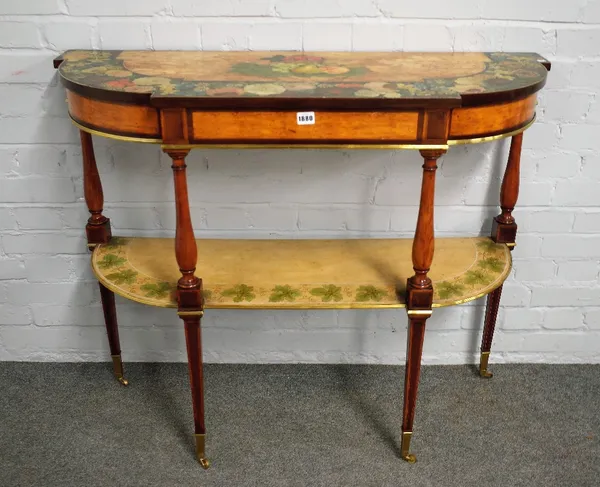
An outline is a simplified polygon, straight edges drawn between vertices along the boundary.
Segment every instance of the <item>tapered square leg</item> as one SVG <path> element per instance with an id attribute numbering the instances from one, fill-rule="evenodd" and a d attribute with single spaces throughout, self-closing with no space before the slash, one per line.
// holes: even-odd
<path id="1" fill-rule="evenodd" d="M 112 358 L 114 374 L 117 380 L 124 386 L 128 386 L 128 380 L 124 378 L 119 335 L 114 293 L 104 286 L 99 283 L 101 298 L 103 309 L 110 350 Z"/>
<path id="2" fill-rule="evenodd" d="M 495 327 L 500 301 L 502 290 L 502 285 L 488 295 L 483 333 L 482 340 L 479 372 L 481 377 L 490 378 L 494 375 L 488 370 L 488 364 Z"/>
<path id="3" fill-rule="evenodd" d="M 416 456 L 410 453 L 410 444 L 412 437 L 413 427 L 420 374 L 422 352 L 425 333 L 425 323 L 431 313 L 423 313 L 411 315 L 409 310 L 409 318 L 405 380 L 401 451 L 401 455 L 404 460 L 410 463 L 416 462 Z"/>
<path id="4" fill-rule="evenodd" d="M 196 456 L 198 461 L 204 469 L 209 468 L 209 463 L 205 453 L 205 439 L 206 431 L 204 415 L 203 367 L 201 337 L 201 314 L 191 315 L 186 314 L 181 316 L 184 321 L 188 359 L 190 382 L 192 396 L 196 447 Z"/>

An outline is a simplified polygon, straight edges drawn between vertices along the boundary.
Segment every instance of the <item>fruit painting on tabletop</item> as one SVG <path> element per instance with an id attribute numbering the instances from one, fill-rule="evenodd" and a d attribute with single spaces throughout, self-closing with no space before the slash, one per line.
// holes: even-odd
<path id="1" fill-rule="evenodd" d="M 425 56 L 421 53 L 348 53 L 332 52 L 310 53 L 270 52 L 228 52 L 134 51 L 70 51 L 63 55 L 64 63 L 59 67 L 64 78 L 89 86 L 102 86 L 114 91 L 151 94 L 165 96 L 226 97 L 274 97 L 297 98 L 304 97 L 375 98 L 455 97 L 460 94 L 515 90 L 545 78 L 546 70 L 535 55 L 528 54 L 490 53 L 429 53 Z"/>

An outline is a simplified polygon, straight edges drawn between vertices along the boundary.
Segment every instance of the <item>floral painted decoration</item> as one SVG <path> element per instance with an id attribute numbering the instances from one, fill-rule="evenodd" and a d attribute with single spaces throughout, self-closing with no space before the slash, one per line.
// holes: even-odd
<path id="1" fill-rule="evenodd" d="M 541 63 L 538 55 L 529 53 L 330 53 L 222 52 L 141 51 L 68 51 L 63 56 L 64 61 L 60 67 L 60 75 L 70 82 L 90 87 L 120 92 L 153 94 L 159 96 L 198 97 L 265 97 L 394 98 L 437 97 L 450 99 L 464 94 L 512 90 L 530 86 L 545 80 L 546 70 Z"/>

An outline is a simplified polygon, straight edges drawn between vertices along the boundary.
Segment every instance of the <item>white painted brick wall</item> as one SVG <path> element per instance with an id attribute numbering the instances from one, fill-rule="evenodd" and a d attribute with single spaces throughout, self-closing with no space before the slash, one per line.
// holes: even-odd
<path id="1" fill-rule="evenodd" d="M 600 362 L 600 51 L 600 0 L 504 0 L 476 0 L 421 2 L 398 0 L 204 0 L 107 0 L 95 3 L 83 0 L 0 1 L 0 360 L 107 360 L 108 350 L 97 286 L 90 271 L 83 228 L 86 220 L 78 135 L 66 116 L 64 91 L 58 83 L 50 60 L 67 48 L 207 49 L 222 50 L 268 49 L 421 50 L 479 50 L 538 51 L 554 63 L 547 86 L 540 98 L 537 124 L 525 134 L 521 197 L 515 213 L 519 226 L 518 245 L 514 252 L 515 270 L 506 284 L 495 338 L 493 360 L 500 362 Z M 410 236 L 414 230 L 421 163 L 417 153 L 374 151 L 195 151 L 189 159 L 193 222 L 198 236 L 285 237 Z M 405 354 L 406 318 L 404 311 L 209 311 L 204 320 L 204 340 L 207 360 L 229 362 L 335 362 L 402 363 Z M 165 236 L 174 234 L 173 194 L 169 162 L 156 147 L 122 144 L 96 138 L 96 152 L 106 196 L 106 214 L 112 218 L 115 233 Z M 496 211 L 501 177 L 508 146 L 504 143 L 452 148 L 438 171 L 436 230 L 440 235 L 487 234 Z M 186 360 L 182 325 L 173 311 L 145 307 L 117 298 L 125 360 Z M 424 352 L 425 363 L 471 363 L 477 355 L 485 300 L 435 312 L 429 322 Z"/>

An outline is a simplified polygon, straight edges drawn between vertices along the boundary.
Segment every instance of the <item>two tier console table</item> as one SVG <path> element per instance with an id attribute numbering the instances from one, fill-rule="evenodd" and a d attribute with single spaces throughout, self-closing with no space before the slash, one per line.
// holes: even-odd
<path id="1" fill-rule="evenodd" d="M 480 375 L 489 378 L 488 361 L 503 282 L 510 272 L 517 227 L 512 212 L 517 201 L 523 131 L 534 122 L 537 92 L 544 86 L 550 64 L 534 53 L 432 53 L 68 51 L 54 61 L 66 90 L 70 117 L 80 131 L 83 159 L 84 194 L 90 214 L 86 229 L 92 267 L 98 280 L 116 379 L 124 384 L 114 293 L 148 305 L 175 308 L 184 323 L 192 396 L 197 459 L 205 469 L 209 464 L 206 457 L 201 338 L 201 319 L 205 309 L 407 308 L 408 335 L 401 446 L 402 458 L 414 463 L 410 448 L 426 322 L 435 307 L 456 305 L 488 295 L 481 350 Z M 414 239 L 268 240 L 195 239 L 190 216 L 185 158 L 192 149 L 219 147 L 415 149 L 424 159 L 418 217 Z M 92 134 L 130 142 L 158 144 L 172 159 L 175 197 L 176 232 L 175 239 L 112 237 L 109 219 L 103 214 L 103 193 L 92 146 Z M 451 146 L 491 141 L 505 137 L 513 137 L 500 195 L 501 213 L 494 219 L 491 237 L 434 239 L 434 192 L 437 161 Z"/>

